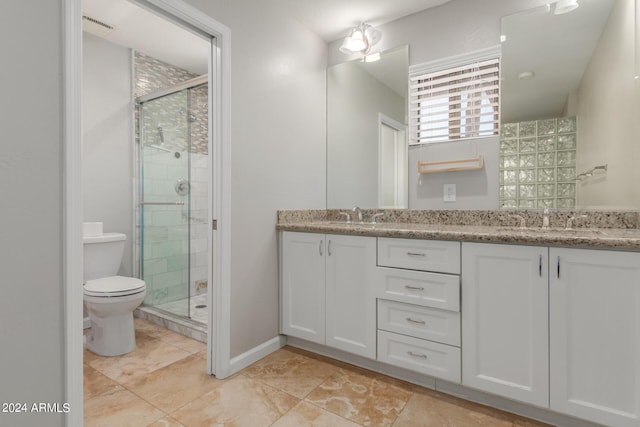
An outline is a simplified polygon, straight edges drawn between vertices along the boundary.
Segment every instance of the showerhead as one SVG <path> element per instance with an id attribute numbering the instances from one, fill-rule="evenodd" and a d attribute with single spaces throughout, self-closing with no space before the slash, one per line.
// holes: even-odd
<path id="1" fill-rule="evenodd" d="M 158 126 L 157 128 L 160 140 L 160 143 L 163 144 L 164 142 L 164 137 L 163 130 L 161 126 Z"/>

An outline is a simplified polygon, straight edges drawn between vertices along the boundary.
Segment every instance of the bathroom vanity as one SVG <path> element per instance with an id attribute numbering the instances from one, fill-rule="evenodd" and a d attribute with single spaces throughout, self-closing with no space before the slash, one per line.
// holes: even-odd
<path id="1" fill-rule="evenodd" d="M 640 230 L 624 223 L 625 228 L 593 228 L 593 224 L 610 225 L 611 216 L 589 219 L 590 229 L 564 229 L 567 218 L 555 218 L 551 229 L 538 228 L 536 213 L 527 221 L 535 225 L 530 228 L 513 227 L 509 214 L 502 211 L 491 218 L 472 221 L 474 225 L 437 222 L 437 212 L 431 214 L 429 222 L 347 223 L 332 219 L 331 212 L 321 219 L 282 213 L 279 218 L 281 275 L 281 333 L 294 338 L 294 344 L 311 350 L 338 349 L 342 359 L 438 389 L 448 389 L 460 394 L 473 390 L 508 399 L 497 405 L 507 410 L 522 411 L 522 405 L 510 406 L 513 401 L 548 410 L 552 417 L 557 413 L 610 426 L 640 426 L 640 250 Z"/>

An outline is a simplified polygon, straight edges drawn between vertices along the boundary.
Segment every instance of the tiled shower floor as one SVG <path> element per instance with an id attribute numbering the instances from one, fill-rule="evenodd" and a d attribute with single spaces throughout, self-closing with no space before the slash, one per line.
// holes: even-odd
<path id="1" fill-rule="evenodd" d="M 156 308 L 181 316 L 190 317 L 193 321 L 200 322 L 206 325 L 208 320 L 207 294 L 201 294 L 196 296 L 192 296 L 188 302 L 186 299 L 158 305 Z M 190 307 L 190 316 L 187 308 Z"/>

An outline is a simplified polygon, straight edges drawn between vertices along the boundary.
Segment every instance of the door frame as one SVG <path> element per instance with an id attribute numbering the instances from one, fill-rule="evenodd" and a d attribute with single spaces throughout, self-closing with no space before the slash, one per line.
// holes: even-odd
<path id="1" fill-rule="evenodd" d="M 207 355 L 207 372 L 221 378 L 228 377 L 230 370 L 230 252 L 231 138 L 230 94 L 231 82 L 231 30 L 206 14 L 181 0 L 129 0 L 134 3 L 177 22 L 182 22 L 214 38 L 209 69 L 209 129 L 213 131 L 208 135 L 210 177 L 209 196 L 209 223 L 217 222 L 217 231 L 209 230 L 209 261 L 208 275 L 210 286 Z M 63 187 L 63 257 L 64 321 L 65 340 L 64 347 L 64 395 L 72 410 L 65 417 L 65 426 L 83 426 L 83 354 L 82 331 L 83 301 L 82 285 L 83 275 L 83 249 L 82 232 L 83 210 L 82 185 L 82 9 L 81 0 L 63 0 L 63 114 L 63 160 L 64 164 Z"/>
<path id="2" fill-rule="evenodd" d="M 405 169 L 403 176 L 403 187 L 402 191 L 398 191 L 398 181 L 396 177 L 396 205 L 392 207 L 384 205 L 383 188 L 384 182 L 382 174 L 383 162 L 383 127 L 387 126 L 397 131 L 399 137 L 402 141 L 402 148 L 405 164 L 408 158 L 408 146 L 406 134 L 406 125 L 380 112 L 378 115 L 378 208 L 408 208 L 408 169 Z M 397 206 L 399 192 L 403 194 L 403 202 L 401 207 Z M 395 151 L 397 164 L 397 157 L 398 149 Z"/>

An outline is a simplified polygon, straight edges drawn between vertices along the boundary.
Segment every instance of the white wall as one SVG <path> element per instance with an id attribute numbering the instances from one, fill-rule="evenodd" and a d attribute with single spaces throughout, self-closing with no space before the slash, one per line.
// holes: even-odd
<path id="1" fill-rule="evenodd" d="M 2 324 L 0 328 L 0 402 L 36 402 L 63 403 L 66 390 L 63 385 L 64 371 L 63 255 L 62 138 L 62 1 L 14 2 L 0 2 L 0 49 L 2 53 L 0 111 L 0 194 L 1 200 L 0 219 L 0 286 L 2 290 L 0 309 Z M 0 414 L 0 425 L 22 427 L 63 426 L 63 414 Z"/>
<path id="2" fill-rule="evenodd" d="M 602 208 L 636 209 L 640 204 L 640 192 L 638 184 L 640 177 L 640 170 L 637 165 L 640 160 L 640 129 L 638 111 L 640 95 L 640 83 L 633 79 L 634 63 L 634 0 L 620 0 L 615 3 L 597 47 L 585 72 L 577 93 L 576 110 L 578 121 L 578 132 L 577 169 L 578 173 L 586 171 L 598 165 L 608 164 L 607 174 L 598 174 L 577 183 L 578 202 L 581 207 Z"/>
<path id="3" fill-rule="evenodd" d="M 327 208 L 347 208 L 355 205 L 365 208 L 378 208 L 378 114 L 383 113 L 401 123 L 405 123 L 405 99 L 360 68 L 356 63 L 351 62 L 332 68 L 328 76 L 327 105 L 327 139 L 330 143 L 327 170 L 331 172 L 327 176 Z"/>
<path id="4" fill-rule="evenodd" d="M 133 114 L 132 110 L 131 51 L 90 34 L 83 33 L 83 179 L 84 221 L 104 221 L 104 231 L 126 233 L 127 239 L 120 275 L 132 276 L 132 250 L 134 237 L 133 224 L 133 187 L 132 148 Z"/>
<path id="5" fill-rule="evenodd" d="M 276 213 L 277 209 L 322 208 L 326 207 L 325 142 L 325 94 L 326 44 L 318 37 L 277 7 L 277 2 L 242 0 L 187 0 L 232 30 L 231 142 L 232 146 L 231 255 L 231 357 L 236 356 L 278 335 L 278 276 L 276 230 Z"/>

